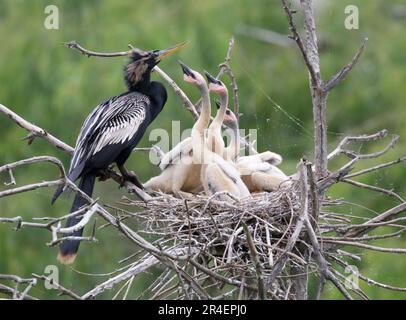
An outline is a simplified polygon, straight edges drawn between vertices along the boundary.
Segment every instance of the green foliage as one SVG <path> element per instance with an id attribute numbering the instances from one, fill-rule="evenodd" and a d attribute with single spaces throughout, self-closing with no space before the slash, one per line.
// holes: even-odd
<path id="1" fill-rule="evenodd" d="M 2 0 L 0 4 L 0 102 L 73 146 L 81 124 L 88 113 L 101 101 L 124 90 L 122 78 L 123 58 L 106 59 L 85 57 L 63 47 L 61 43 L 75 39 L 88 48 L 100 51 L 126 50 L 128 43 L 144 49 L 163 48 L 185 40 L 190 43 L 177 55 L 162 62 L 161 67 L 183 87 L 181 72 L 176 60 L 180 59 L 197 70 L 206 70 L 215 73 L 226 52 L 229 38 L 240 24 L 256 26 L 287 34 L 287 22 L 279 1 L 257 0 L 192 1 L 54 1 L 60 12 L 60 30 L 44 29 L 45 9 L 49 1 L 22 1 Z M 343 134 L 371 133 L 384 128 L 403 137 L 396 148 L 383 157 L 388 161 L 404 155 L 406 130 L 403 122 L 406 116 L 405 99 L 406 70 L 404 24 L 393 12 L 403 1 L 354 0 L 349 1 L 318 1 L 317 13 L 318 33 L 323 45 L 320 50 L 323 76 L 325 80 L 351 59 L 364 37 L 369 38 L 366 50 L 359 63 L 344 82 L 331 93 L 328 103 L 329 131 L 329 145 L 332 149 Z M 242 114 L 241 128 L 258 128 L 258 150 L 270 149 L 283 155 L 285 161 L 282 167 L 289 174 L 294 172 L 296 164 L 302 155 L 313 156 L 312 112 L 305 67 L 296 49 L 281 47 L 236 34 L 236 44 L 232 59 L 232 66 L 238 80 Z M 0 225 L 0 273 L 10 273 L 28 277 L 33 272 L 41 274 L 47 265 L 55 264 L 56 248 L 49 249 L 44 245 L 49 239 L 49 233 L 41 230 L 21 230 L 15 233 L 9 225 Z M 107 228 L 98 234 L 99 245 L 84 244 L 74 269 L 93 274 L 103 274 L 113 271 L 118 261 L 136 251 L 133 245 Z M 25 132 L 0 115 L 0 165 L 35 155 L 52 155 L 60 157 L 68 168 L 69 157 L 38 138 L 30 147 L 22 140 Z M 60 216 L 68 211 L 72 198 L 62 198 L 51 208 L 50 199 L 53 191 L 44 189 L 0 200 L 0 216 L 22 215 L 25 219 L 41 216 Z M 405 287 L 406 257 L 367 252 L 358 269 L 377 281 Z M 374 213 L 356 205 L 348 205 L 347 212 L 370 217 L 395 204 L 392 200 L 343 185 L 331 189 L 330 196 L 344 198 L 349 202 L 372 208 Z M 405 165 L 400 165 L 360 178 L 361 182 L 393 188 L 406 198 Z M 151 128 L 171 129 L 171 120 L 181 120 L 183 130 L 192 126 L 192 118 L 169 88 L 169 102 Z M 57 177 L 57 169 L 40 164 L 14 171 L 18 185 Z M 103 280 L 107 276 L 86 276 L 61 266 L 61 283 L 82 292 Z M 127 164 L 145 180 L 158 172 L 144 154 L 134 154 Z M 116 183 L 98 183 L 94 194 L 108 201 L 117 201 L 126 191 L 117 189 Z M 358 5 L 360 14 L 360 30 L 344 29 L 344 7 L 349 4 Z M 405 293 L 396 293 L 362 284 L 371 298 L 406 298 Z M 154 276 L 149 274 L 136 279 L 133 296 L 141 293 Z M 45 298 L 54 297 L 54 293 L 44 289 L 35 289 L 35 294 Z M 382 245 L 406 246 L 403 237 Z M 338 293 L 331 287 L 323 298 L 339 298 Z M 185 90 L 194 100 L 197 93 L 185 86 Z M 140 145 L 150 145 L 147 132 Z M 8 176 L 2 176 L 0 190 L 4 189 L 3 182 L 8 181 Z M 114 294 L 108 291 L 102 298 L 111 298 Z M 373 165 L 377 161 L 367 161 L 363 166 Z M 377 147 L 367 145 L 364 149 Z"/>

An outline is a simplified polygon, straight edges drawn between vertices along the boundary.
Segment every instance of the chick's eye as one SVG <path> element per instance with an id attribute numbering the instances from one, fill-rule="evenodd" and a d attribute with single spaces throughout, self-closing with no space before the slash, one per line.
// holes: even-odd
<path id="1" fill-rule="evenodd" d="M 230 115 L 230 110 L 227 110 L 226 113 L 228 115 Z"/>

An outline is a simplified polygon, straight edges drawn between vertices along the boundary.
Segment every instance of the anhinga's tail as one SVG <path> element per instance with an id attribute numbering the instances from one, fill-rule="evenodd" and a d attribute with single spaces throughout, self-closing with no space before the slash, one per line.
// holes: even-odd
<path id="1" fill-rule="evenodd" d="M 57 258 L 61 263 L 66 264 L 70 264 L 74 262 L 78 249 L 79 249 L 80 241 L 74 240 L 65 240 L 60 244 L 59 253 Z M 82 176 L 79 184 L 79 188 L 90 197 L 92 194 L 96 176 L 91 174 Z M 70 213 L 77 211 L 77 210 L 88 202 L 78 194 L 76 194 Z M 69 217 L 67 221 L 65 227 L 70 227 L 75 225 L 81 220 L 81 216 Z M 69 234 L 65 234 L 64 236 L 76 236 L 80 237 L 83 233 L 83 229 L 79 230 Z"/>

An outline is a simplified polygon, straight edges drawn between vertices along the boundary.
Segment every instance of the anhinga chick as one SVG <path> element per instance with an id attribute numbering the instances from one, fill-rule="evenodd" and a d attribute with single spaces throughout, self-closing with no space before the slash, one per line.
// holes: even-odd
<path id="1" fill-rule="evenodd" d="M 153 68 L 160 62 L 162 58 L 171 54 L 184 45 L 182 44 L 163 50 L 144 51 L 137 49 L 130 50 L 129 61 L 124 68 L 124 78 L 128 91 L 119 95 L 109 98 L 97 106 L 84 122 L 78 137 L 67 178 L 74 182 L 81 177 L 79 188 L 90 197 L 92 195 L 95 179 L 100 172 L 106 170 L 110 164 L 116 163 L 124 179 L 129 179 L 138 186 L 142 187 L 136 176 L 124 168 L 124 164 L 144 134 L 146 129 L 161 111 L 167 101 L 167 91 L 162 83 L 150 80 L 150 75 Z M 61 243 L 58 260 L 65 264 L 73 263 L 81 241 L 74 240 L 66 240 Z M 74 212 L 87 203 L 78 193 L 75 198 L 70 213 Z M 79 222 L 80 218 L 76 216 L 68 218 L 66 227 L 71 227 Z M 65 236 L 81 236 L 84 229 L 81 229 Z M 53 203 L 63 190 L 62 186 L 55 193 L 51 203 Z"/>
<path id="2" fill-rule="evenodd" d="M 208 129 L 208 144 L 212 151 L 222 156 L 224 155 L 224 150 L 225 146 L 224 141 L 222 135 L 222 126 L 225 119 L 228 105 L 228 90 L 226 86 L 219 80 L 215 78 L 207 72 L 205 72 L 206 77 L 208 82 L 208 86 L 209 92 L 218 95 L 220 107 L 219 107 L 215 117 L 210 125 Z"/>

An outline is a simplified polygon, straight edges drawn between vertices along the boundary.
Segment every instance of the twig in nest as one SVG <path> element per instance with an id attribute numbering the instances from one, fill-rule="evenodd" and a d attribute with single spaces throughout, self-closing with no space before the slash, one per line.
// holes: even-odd
<path id="1" fill-rule="evenodd" d="M 242 223 L 243 228 L 247 238 L 247 242 L 249 249 L 251 259 L 255 267 L 256 274 L 258 283 L 258 287 L 259 297 L 262 301 L 266 299 L 266 293 L 262 271 L 261 263 L 259 259 L 258 255 L 254 242 L 246 224 Z"/>

